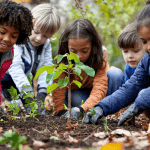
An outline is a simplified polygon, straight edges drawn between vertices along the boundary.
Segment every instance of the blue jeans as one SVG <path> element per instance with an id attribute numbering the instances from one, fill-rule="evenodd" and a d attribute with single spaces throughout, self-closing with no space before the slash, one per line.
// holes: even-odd
<path id="1" fill-rule="evenodd" d="M 108 81 L 108 88 L 106 96 L 110 95 L 117 90 L 118 90 L 119 86 L 120 88 L 124 82 L 124 76 L 123 72 L 119 68 L 113 67 L 112 68 L 111 67 L 107 73 Z M 85 89 L 74 90 L 76 91 L 71 91 L 71 105 L 72 107 L 76 107 L 81 105 L 82 99 L 85 102 L 88 98 L 92 89 L 93 88 L 83 88 Z M 68 92 L 69 91 L 65 92 L 65 105 L 68 106 Z"/>

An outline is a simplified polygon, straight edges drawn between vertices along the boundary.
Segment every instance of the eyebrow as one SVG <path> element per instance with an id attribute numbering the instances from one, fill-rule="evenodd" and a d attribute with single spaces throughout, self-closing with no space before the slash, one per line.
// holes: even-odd
<path id="1" fill-rule="evenodd" d="M 149 40 L 150 38 L 146 39 L 142 38 L 139 39 L 144 40 Z"/>
<path id="2" fill-rule="evenodd" d="M 19 32 L 15 32 L 12 34 L 19 34 Z M 3 29 L 8 31 L 6 28 L 2 27 L 0 27 L 0 28 L 4 28 Z"/>

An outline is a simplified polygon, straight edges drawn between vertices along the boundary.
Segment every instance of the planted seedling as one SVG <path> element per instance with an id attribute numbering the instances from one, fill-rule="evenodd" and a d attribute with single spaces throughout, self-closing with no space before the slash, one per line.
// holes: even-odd
<path id="1" fill-rule="evenodd" d="M 4 133 L 3 136 L 0 137 L 0 143 L 8 143 L 8 141 L 11 146 L 11 148 L 18 150 L 18 149 L 21 150 L 22 150 L 23 145 L 26 143 L 27 138 L 24 136 L 20 136 L 19 134 L 14 127 L 12 127 L 14 132 L 10 132 L 10 131 Z"/>
<path id="2" fill-rule="evenodd" d="M 67 87 L 68 89 L 68 104 L 69 114 L 68 118 L 70 121 L 71 115 L 71 84 L 75 84 L 80 88 L 82 85 L 82 83 L 76 80 L 71 81 L 70 76 L 71 74 L 75 74 L 79 76 L 82 81 L 83 79 L 80 75 L 82 70 L 88 75 L 93 77 L 95 76 L 95 72 L 93 68 L 90 67 L 85 65 L 81 62 L 80 62 L 79 58 L 75 53 L 71 52 L 70 53 L 70 54 L 61 55 L 57 55 L 54 59 L 57 59 L 57 64 L 55 64 L 48 66 L 44 66 L 40 68 L 39 69 L 36 74 L 34 79 L 38 79 L 36 78 L 45 71 L 47 71 L 47 75 L 46 79 L 47 85 L 53 78 L 54 80 L 57 79 L 64 71 L 67 75 L 65 78 L 61 79 L 58 80 L 58 83 L 54 83 L 48 86 L 47 89 L 47 93 L 49 93 L 56 89 L 58 87 L 62 88 Z M 68 63 L 66 64 L 62 63 L 63 58 L 67 58 Z"/>
<path id="3" fill-rule="evenodd" d="M 107 121 L 106 117 L 103 117 L 104 122 L 104 126 L 107 133 L 108 131 Z"/>

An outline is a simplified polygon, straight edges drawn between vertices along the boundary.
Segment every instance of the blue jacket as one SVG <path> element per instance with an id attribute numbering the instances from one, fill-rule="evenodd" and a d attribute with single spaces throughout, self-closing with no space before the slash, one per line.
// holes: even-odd
<path id="1" fill-rule="evenodd" d="M 132 68 L 127 64 L 125 67 L 124 73 L 125 73 L 124 83 L 129 79 L 131 79 L 129 78 L 133 75 L 136 68 Z"/>
<path id="2" fill-rule="evenodd" d="M 21 91 L 21 87 L 24 85 L 30 85 L 30 84 L 27 77 L 32 71 L 34 64 L 35 60 L 35 50 L 33 46 L 31 45 L 29 41 L 26 44 L 22 45 L 14 45 L 14 57 L 12 65 L 10 67 L 6 73 L 3 79 L 3 81 L 13 80 L 13 81 L 20 93 Z M 40 67 L 53 64 L 52 59 L 52 53 L 51 46 L 49 38 L 45 43 L 41 49 L 41 52 L 38 56 L 38 64 L 36 70 L 37 71 Z M 52 81 L 48 84 L 46 82 L 46 77 L 47 73 L 45 70 L 38 78 L 38 92 L 40 93 L 42 92 L 47 93 L 46 89 L 48 85 L 53 84 L 52 83 Z M 25 92 L 32 91 L 32 87 L 31 86 L 29 87 L 23 87 L 23 89 Z M 10 77 L 11 75 L 11 79 Z"/>
<path id="3" fill-rule="evenodd" d="M 99 106 L 103 109 L 104 113 L 104 116 L 118 112 L 121 109 L 129 105 L 134 102 L 137 107 L 141 110 L 144 110 L 150 108 L 150 89 L 149 85 L 150 73 L 150 56 L 147 52 L 144 57 L 140 62 L 137 67 L 134 73 L 129 80 L 127 80 L 125 84 L 121 85 L 123 86 L 121 87 L 111 95 L 106 97 L 102 100 L 96 105 L 94 106 Z M 146 89 L 147 91 L 145 95 L 146 96 L 139 96 L 138 98 L 138 94 L 142 89 Z"/>

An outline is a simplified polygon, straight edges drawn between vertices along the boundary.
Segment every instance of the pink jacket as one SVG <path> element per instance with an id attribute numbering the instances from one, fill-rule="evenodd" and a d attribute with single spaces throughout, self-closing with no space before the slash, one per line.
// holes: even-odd
<path id="1" fill-rule="evenodd" d="M 13 47 L 11 49 L 2 54 L 0 65 L 0 104 L 1 102 L 1 81 L 3 78 L 5 74 L 5 73 L 8 69 L 12 63 L 13 56 L 14 52 Z"/>

